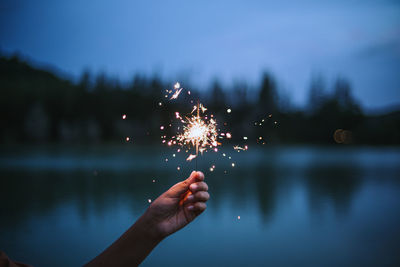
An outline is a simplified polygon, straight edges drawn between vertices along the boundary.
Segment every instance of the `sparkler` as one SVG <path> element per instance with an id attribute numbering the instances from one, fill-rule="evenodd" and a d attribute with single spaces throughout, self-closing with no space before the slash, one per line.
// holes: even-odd
<path id="1" fill-rule="evenodd" d="M 213 115 L 207 115 L 205 111 L 209 110 L 202 104 L 197 101 L 197 105 L 194 105 L 192 111 L 186 116 L 181 116 L 180 112 L 176 111 L 175 113 L 175 117 L 182 125 L 177 128 L 177 134 L 167 139 L 168 132 L 167 127 L 172 127 L 172 123 L 160 126 L 160 130 L 164 133 L 161 135 L 162 143 L 171 146 L 181 146 L 175 151 L 178 153 L 182 151 L 189 153 L 190 149 L 195 148 L 195 154 L 190 153 L 186 159 L 189 162 L 196 158 L 196 170 L 197 168 L 197 160 L 199 153 L 202 154 L 210 149 L 215 152 L 219 152 L 218 146 L 222 144 L 217 141 L 224 139 L 231 139 L 233 135 L 229 132 L 223 132 L 217 127 L 218 125 L 216 119 Z M 171 100 L 176 100 L 181 95 L 183 95 L 184 90 L 178 81 L 171 90 L 166 90 L 165 98 Z M 259 121 L 255 121 L 253 126 L 261 126 L 273 117 L 271 113 Z M 247 145 L 242 146 L 236 145 L 232 148 L 238 152 L 249 150 Z M 230 161 L 232 168 L 235 167 L 232 157 L 223 152 L 222 157 L 227 157 Z M 265 145 L 266 141 L 263 136 L 259 136 L 256 141 Z M 129 137 L 125 137 L 125 142 L 131 142 L 134 140 Z M 227 107 L 226 111 L 227 115 L 232 113 L 232 109 Z M 127 114 L 122 114 L 121 116 L 123 120 L 127 120 Z M 216 165 L 212 165 L 209 171 L 214 171 Z M 159 108 L 164 106 L 163 102 L 158 102 Z M 248 136 L 243 136 L 243 140 L 248 140 Z M 191 92 L 187 90 L 187 95 L 192 96 Z M 177 154 L 173 153 L 171 157 L 175 158 Z M 165 158 L 165 162 L 169 162 L 168 157 Z M 278 121 L 274 121 L 273 124 L 277 125 Z M 226 121 L 222 125 L 227 126 Z M 182 169 L 178 165 L 177 170 Z M 190 104 L 195 101 L 190 100 Z M 227 173 L 226 169 L 223 173 Z"/>
<path id="2" fill-rule="evenodd" d="M 201 156 L 205 152 L 209 150 L 216 152 L 218 152 L 218 147 L 222 144 L 218 141 L 225 138 L 229 139 L 233 136 L 229 132 L 223 133 L 217 127 L 218 125 L 215 116 L 206 114 L 208 109 L 197 100 L 197 105 L 193 106 L 191 113 L 186 116 L 181 116 L 180 112 L 176 111 L 175 113 L 175 117 L 181 125 L 177 129 L 177 134 L 169 138 L 165 135 L 161 135 L 162 142 L 167 144 L 169 146 L 177 146 L 181 147 L 176 151 L 180 153 L 181 148 L 187 153 L 192 149 L 196 150 L 194 154 L 190 153 L 186 159 L 188 161 L 196 160 L 196 170 L 197 168 L 197 159 L 200 152 Z M 166 95 L 164 96 L 170 100 L 177 99 L 182 92 L 183 88 L 181 88 L 180 83 L 175 83 L 173 90 L 166 90 Z M 211 165 L 210 171 L 215 170 L 215 165 Z M 164 130 L 165 126 L 160 126 L 160 130 Z M 191 95 L 190 91 L 187 91 L 187 95 Z M 232 167 L 234 167 L 235 163 L 231 163 Z M 247 145 L 246 149 L 240 148 L 247 151 Z M 193 103 L 193 99 L 189 102 Z M 227 112 L 230 113 L 231 109 Z"/>
<path id="3" fill-rule="evenodd" d="M 208 148 L 212 148 L 218 146 L 219 143 L 216 141 L 218 136 L 218 132 L 216 127 L 217 123 L 216 123 L 215 119 L 211 118 L 207 120 L 208 117 L 202 118 L 200 115 L 200 111 L 204 112 L 208 109 L 198 102 L 192 112 L 197 109 L 197 116 L 187 117 L 183 128 L 183 132 L 177 135 L 177 141 L 182 145 L 191 145 L 195 147 L 196 155 L 190 155 L 186 160 L 190 161 L 194 158 L 196 158 L 196 170 L 197 168 L 197 157 L 200 150 L 201 153 Z"/>

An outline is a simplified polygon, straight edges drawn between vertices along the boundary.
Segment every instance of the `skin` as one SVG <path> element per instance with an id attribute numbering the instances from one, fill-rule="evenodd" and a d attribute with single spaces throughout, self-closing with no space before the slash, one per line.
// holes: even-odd
<path id="1" fill-rule="evenodd" d="M 138 266 L 157 245 L 160 242 L 166 237 L 184 227 L 192 221 L 206 209 L 206 203 L 209 198 L 208 187 L 204 180 L 204 173 L 193 171 L 189 177 L 185 180 L 176 184 L 157 198 L 149 207 L 146 211 L 123 235 L 104 251 L 85 266 Z"/>

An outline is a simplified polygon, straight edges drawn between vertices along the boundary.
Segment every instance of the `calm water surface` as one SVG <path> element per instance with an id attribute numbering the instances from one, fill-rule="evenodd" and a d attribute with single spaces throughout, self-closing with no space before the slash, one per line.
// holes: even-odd
<path id="1" fill-rule="evenodd" d="M 142 266 L 181 266 L 189 264 L 193 266 L 258 266 L 262 265 L 279 266 L 344 266 L 389 265 L 400 266 L 400 148 L 350 148 L 285 147 L 279 148 L 254 149 L 244 153 L 230 153 L 232 160 L 211 153 L 199 159 L 198 168 L 204 171 L 211 196 L 207 211 L 186 228 L 163 241 L 144 262 Z M 2 148 L 0 155 L 0 249 L 6 252 L 11 258 L 37 266 L 79 266 L 90 260 L 110 244 L 132 224 L 148 206 L 148 199 L 153 199 L 170 186 L 186 176 L 194 167 L 194 163 L 188 163 L 181 157 L 171 158 L 171 153 L 153 148 L 111 147 L 49 147 L 45 148 Z M 217 167 L 213 173 L 208 170 L 214 163 Z M 236 163 L 235 169 L 229 165 L 232 161 Z M 181 171 L 175 169 L 179 164 Z"/>

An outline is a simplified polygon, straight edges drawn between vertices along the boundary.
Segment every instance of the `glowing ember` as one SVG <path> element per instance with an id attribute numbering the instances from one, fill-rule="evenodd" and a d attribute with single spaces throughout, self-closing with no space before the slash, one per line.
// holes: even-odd
<path id="1" fill-rule="evenodd" d="M 241 150 L 245 151 L 246 149 L 247 151 L 248 147 L 246 144 L 244 148 L 237 145 L 233 147 L 234 149 L 235 150 L 239 152 Z"/>
<path id="2" fill-rule="evenodd" d="M 177 99 L 182 90 L 182 88 L 178 90 L 171 96 L 170 100 L 171 99 Z"/>
<path id="3" fill-rule="evenodd" d="M 189 161 L 190 161 L 198 156 L 196 155 L 190 154 L 186 160 Z"/>

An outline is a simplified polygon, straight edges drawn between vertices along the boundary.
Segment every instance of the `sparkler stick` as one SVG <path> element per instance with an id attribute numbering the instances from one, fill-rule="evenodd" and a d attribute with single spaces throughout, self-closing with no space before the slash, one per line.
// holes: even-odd
<path id="1" fill-rule="evenodd" d="M 198 140 L 196 140 L 196 162 L 195 160 L 196 164 L 195 162 L 196 168 L 196 172 L 197 170 L 197 161 L 198 151 L 198 147 L 199 143 L 198 145 Z M 197 99 L 197 119 L 199 119 L 199 110 L 200 110 L 199 106 L 199 102 Z"/>

